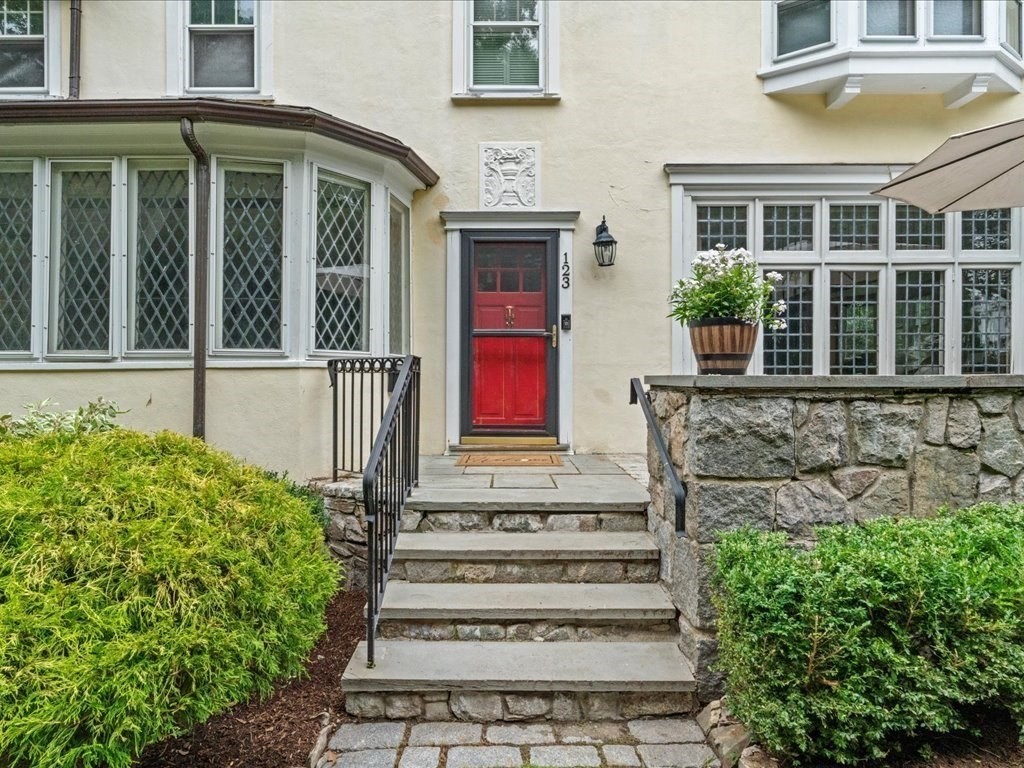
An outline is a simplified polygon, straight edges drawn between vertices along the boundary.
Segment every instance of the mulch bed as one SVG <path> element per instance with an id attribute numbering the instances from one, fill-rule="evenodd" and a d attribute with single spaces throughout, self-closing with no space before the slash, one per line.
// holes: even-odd
<path id="1" fill-rule="evenodd" d="M 327 724 L 334 726 L 352 719 L 344 712 L 344 699 L 340 684 L 342 672 L 360 640 L 365 637 L 364 608 L 367 593 L 355 591 L 338 593 L 329 604 L 326 613 L 327 630 L 312 651 L 306 677 L 286 682 L 267 699 L 249 701 L 211 719 L 187 735 L 155 744 L 148 748 L 136 764 L 138 768 L 287 768 L 305 766 L 319 731 Z"/>
<path id="2" fill-rule="evenodd" d="M 286 682 L 264 701 L 255 700 L 239 705 L 198 727 L 188 735 L 158 743 L 148 748 L 136 764 L 136 768 L 296 768 L 307 764 L 309 753 L 321 728 L 328 724 L 333 727 L 354 719 L 345 714 L 340 682 L 341 675 L 357 644 L 365 635 L 364 610 L 366 592 L 341 592 L 333 598 L 326 611 L 327 630 L 312 652 L 307 677 Z M 1018 731 L 1008 716 L 981 714 L 978 719 L 983 733 L 980 737 L 960 734 L 947 736 L 934 743 L 934 755 L 931 759 L 889 763 L 904 768 L 1024 768 L 1024 748 L 1018 742 Z"/>

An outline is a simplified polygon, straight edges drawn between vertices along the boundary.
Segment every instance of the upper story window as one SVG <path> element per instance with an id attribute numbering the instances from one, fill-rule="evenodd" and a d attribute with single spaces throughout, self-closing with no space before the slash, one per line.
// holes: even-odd
<path id="1" fill-rule="evenodd" d="M 47 0 L 0 0 L 0 95 L 22 98 L 38 95 L 59 95 L 59 48 L 54 41 L 58 39 L 59 13 L 59 3 L 52 3 Z"/>
<path id="2" fill-rule="evenodd" d="M 453 36 L 453 93 L 456 97 L 551 98 L 558 97 L 557 3 L 546 0 L 453 0 L 453 16 L 455 28 Z"/>
<path id="3" fill-rule="evenodd" d="M 986 93 L 1021 93 L 1024 68 L 1022 59 L 1021 0 L 785 0 L 762 0 L 762 65 L 757 74 L 764 82 L 764 93 L 823 93 L 828 109 L 838 109 L 862 94 L 940 94 L 947 108 L 958 108 Z"/>
<path id="4" fill-rule="evenodd" d="M 189 94 L 263 98 L 271 97 L 271 0 L 166 0 L 168 12 L 168 42 L 167 87 L 169 96 Z"/>

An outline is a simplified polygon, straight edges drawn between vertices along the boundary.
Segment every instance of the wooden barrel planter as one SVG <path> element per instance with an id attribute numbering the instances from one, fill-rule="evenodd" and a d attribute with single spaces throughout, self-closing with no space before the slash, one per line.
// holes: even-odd
<path id="1" fill-rule="evenodd" d="M 759 324 L 753 324 L 734 318 L 710 318 L 688 323 L 691 342 L 697 361 L 699 374 L 726 374 L 741 375 L 745 373 L 755 347 Z"/>

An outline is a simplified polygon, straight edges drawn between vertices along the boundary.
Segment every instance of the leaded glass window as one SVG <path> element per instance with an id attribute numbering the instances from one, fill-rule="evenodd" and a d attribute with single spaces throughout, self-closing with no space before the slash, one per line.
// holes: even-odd
<path id="1" fill-rule="evenodd" d="M 945 372 L 945 272 L 941 270 L 898 270 L 896 274 L 895 334 L 896 348 L 895 374 L 941 374 Z"/>
<path id="2" fill-rule="evenodd" d="M 784 318 L 787 325 L 786 329 L 771 330 L 765 326 L 763 345 L 763 373 L 768 374 L 797 374 L 808 375 L 813 373 L 813 350 L 814 346 L 813 329 L 814 294 L 812 270 L 779 270 L 784 278 L 775 284 L 772 302 L 780 299 L 786 302 L 787 308 Z"/>
<path id="3" fill-rule="evenodd" d="M 368 331 L 366 319 L 369 302 L 369 236 L 369 188 L 364 184 L 321 174 L 317 186 L 316 215 L 316 294 L 315 349 L 319 351 L 367 350 L 368 346 Z"/>
<path id="4" fill-rule="evenodd" d="M 33 199 L 33 173 L 28 171 L 0 172 L 0 352 L 30 351 L 31 346 Z"/>
<path id="5" fill-rule="evenodd" d="M 56 300 L 50 311 L 55 311 L 56 336 L 52 348 L 54 352 L 109 352 L 110 342 L 112 180 L 110 168 L 82 168 L 55 168 L 53 183 L 55 216 L 51 223 L 57 248 L 50 253 L 56 264 Z"/>
<path id="6" fill-rule="evenodd" d="M 768 251 L 812 251 L 814 247 L 814 205 L 765 205 L 763 209 L 763 250 Z"/>
<path id="7" fill-rule="evenodd" d="M 471 83 L 475 87 L 541 87 L 541 16 L 543 8 L 543 0 L 472 0 Z"/>
<path id="8" fill-rule="evenodd" d="M 857 250 L 879 250 L 880 214 L 880 206 L 876 204 L 834 204 L 829 206 L 829 249 L 834 250 L 852 251 Z"/>
<path id="9" fill-rule="evenodd" d="M 191 88 L 210 89 L 241 88 L 251 89 L 256 86 L 255 64 L 256 56 L 256 21 L 255 0 L 189 0 L 189 54 L 190 64 L 189 83 Z"/>
<path id="10" fill-rule="evenodd" d="M 222 173 L 222 203 L 223 207 L 221 297 L 221 346 L 226 349 L 249 350 L 281 350 L 283 229 L 284 197 L 282 170 L 228 169 Z"/>
<path id="11" fill-rule="evenodd" d="M 131 348 L 137 350 L 187 350 L 189 345 L 189 221 L 188 169 L 139 169 L 134 176 L 135 217 L 131 220 L 133 256 L 133 335 Z"/>
<path id="12" fill-rule="evenodd" d="M 1009 208 L 962 212 L 961 217 L 962 224 L 961 247 L 965 250 L 1007 250 L 1011 248 L 1011 212 Z"/>
<path id="13" fill-rule="evenodd" d="M 697 248 L 701 251 L 711 250 L 720 243 L 731 249 L 748 247 L 748 205 L 697 205 Z"/>
<path id="14" fill-rule="evenodd" d="M 962 270 L 962 288 L 961 292 L 962 314 L 962 351 L 961 366 L 963 374 L 988 373 L 1008 373 L 1010 368 L 1011 314 L 1011 270 L 995 268 L 971 268 Z"/>
<path id="15" fill-rule="evenodd" d="M 878 374 L 878 325 L 879 303 L 879 275 L 878 271 L 833 270 L 830 274 L 830 371 L 833 375 L 862 374 Z"/>
<path id="16" fill-rule="evenodd" d="M 915 206 L 904 204 L 895 204 L 895 249 L 904 251 L 927 250 L 944 250 L 946 241 L 945 234 L 945 216 L 941 214 L 931 214 Z"/>
<path id="17" fill-rule="evenodd" d="M 44 0 L 0 0 L 0 89 L 40 89 L 46 86 L 45 55 L 45 13 Z"/>

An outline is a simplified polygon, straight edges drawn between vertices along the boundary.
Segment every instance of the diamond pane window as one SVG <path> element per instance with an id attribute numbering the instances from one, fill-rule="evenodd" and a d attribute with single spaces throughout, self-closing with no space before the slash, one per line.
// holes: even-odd
<path id="1" fill-rule="evenodd" d="M 813 373 L 813 272 L 809 270 L 779 270 L 783 277 L 782 281 L 776 283 L 772 300 L 785 300 L 787 308 L 784 318 L 787 324 L 787 328 L 776 330 L 764 329 L 763 352 L 763 373 L 781 375 L 790 374 L 808 375 Z"/>
<path id="2" fill-rule="evenodd" d="M 364 185 L 321 175 L 317 185 L 316 292 L 315 349 L 319 351 L 365 351 L 368 347 L 368 329 L 366 319 L 369 301 L 368 260 L 369 188 Z"/>
<path id="3" fill-rule="evenodd" d="M 541 87 L 540 38 L 541 34 L 540 3 L 536 0 L 474 0 L 472 28 L 472 85 L 489 87 L 498 86 Z"/>
<path id="4" fill-rule="evenodd" d="M 45 62 L 45 23 L 44 0 L 0 0 L 0 89 L 43 89 L 46 83 Z"/>
<path id="5" fill-rule="evenodd" d="M 763 251 L 813 251 L 814 217 L 814 205 L 765 205 L 763 211 Z"/>
<path id="6" fill-rule="evenodd" d="M 54 209 L 60 213 L 51 224 L 55 228 L 57 285 L 56 296 L 56 333 L 54 352 L 108 352 L 110 344 L 111 242 L 111 173 L 110 169 L 98 170 L 67 169 L 56 171 L 54 182 Z"/>
<path id="7" fill-rule="evenodd" d="M 896 250 L 914 251 L 919 250 L 944 250 L 946 241 L 945 236 L 945 216 L 941 214 L 931 214 L 915 206 L 898 203 L 895 207 L 895 244 Z"/>
<path id="8" fill-rule="evenodd" d="M 256 24 L 254 0 L 191 0 L 189 10 L 190 85 L 194 88 L 240 88 L 251 89 L 256 86 L 255 64 L 256 58 Z"/>
<path id="9" fill-rule="evenodd" d="M 731 249 L 736 248 L 747 248 L 748 210 L 747 205 L 698 205 L 697 210 L 697 250 L 702 251 L 710 250 L 720 243 Z"/>
<path id="10" fill-rule="evenodd" d="M 830 373 L 834 375 L 864 374 L 873 375 L 878 373 L 879 272 L 875 271 L 849 271 L 833 270 L 830 275 Z"/>
<path id="11" fill-rule="evenodd" d="M 281 171 L 227 170 L 223 174 L 223 233 L 221 315 L 221 346 L 226 349 L 251 350 L 281 350 L 283 199 L 283 175 Z"/>
<path id="12" fill-rule="evenodd" d="M 0 352 L 30 351 L 31 343 L 32 273 L 33 175 L 31 171 L 0 172 Z"/>
<path id="13" fill-rule="evenodd" d="M 962 230 L 961 247 L 965 250 L 1008 250 L 1012 247 L 1011 238 L 1011 212 L 1009 208 L 962 212 L 961 216 Z"/>
<path id="14" fill-rule="evenodd" d="M 389 235 L 389 340 L 391 353 L 408 353 L 410 349 L 409 294 L 410 280 L 409 225 L 409 210 L 397 200 L 392 198 L 390 208 Z"/>
<path id="15" fill-rule="evenodd" d="M 880 206 L 876 204 L 860 205 L 856 204 L 829 205 L 829 249 L 834 250 L 879 250 Z"/>
<path id="16" fill-rule="evenodd" d="M 134 269 L 134 315 L 132 348 L 138 350 L 187 350 L 189 345 L 189 220 L 188 171 L 184 169 L 172 170 L 138 170 L 136 177 L 136 215 L 133 225 Z"/>
<path id="17" fill-rule="evenodd" d="M 896 301 L 895 312 L 896 352 L 895 371 L 896 375 L 939 374 L 945 373 L 945 272 L 940 270 L 907 270 L 896 272 Z"/>
<path id="18" fill-rule="evenodd" d="M 1011 269 L 973 268 L 962 270 L 962 350 L 961 365 L 963 374 L 992 373 L 1008 373 L 1010 369 L 1011 317 Z"/>

